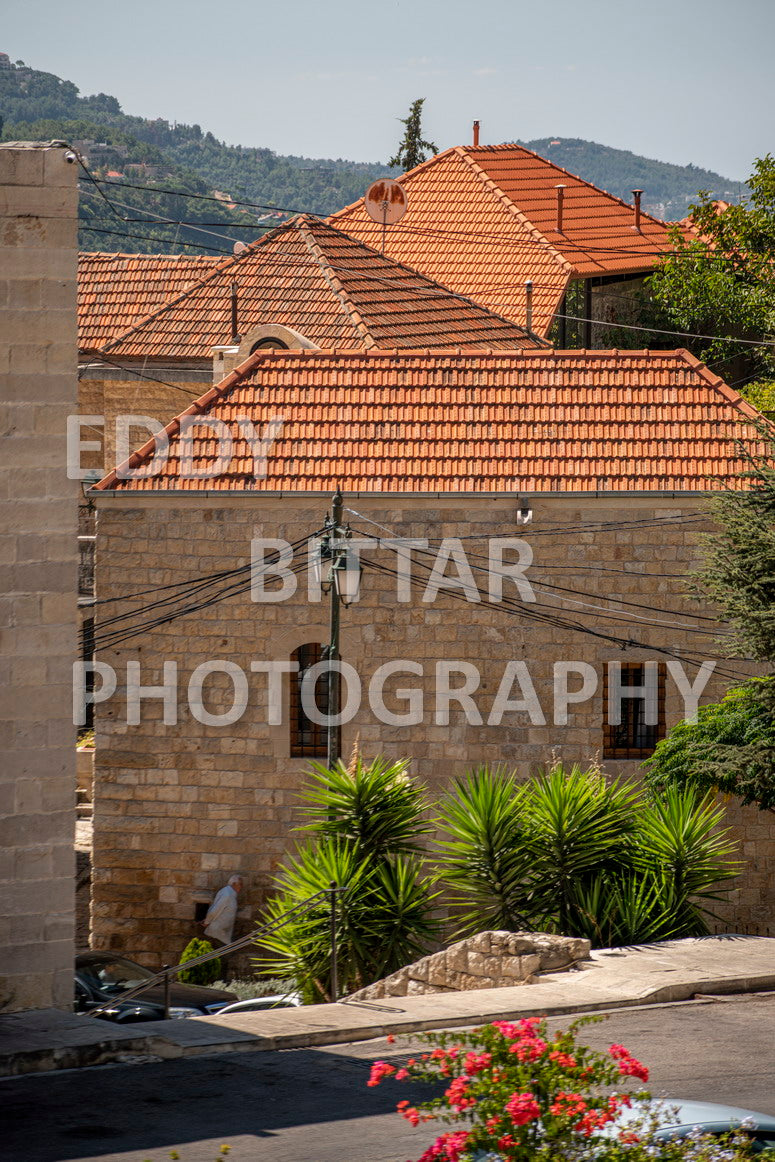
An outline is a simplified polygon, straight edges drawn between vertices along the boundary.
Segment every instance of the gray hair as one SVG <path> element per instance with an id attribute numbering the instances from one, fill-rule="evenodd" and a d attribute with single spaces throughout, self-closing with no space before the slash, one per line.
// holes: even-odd
<path id="1" fill-rule="evenodd" d="M 229 886 L 233 886 L 237 882 L 244 883 L 244 879 L 242 875 L 235 873 L 229 878 L 228 883 Z"/>

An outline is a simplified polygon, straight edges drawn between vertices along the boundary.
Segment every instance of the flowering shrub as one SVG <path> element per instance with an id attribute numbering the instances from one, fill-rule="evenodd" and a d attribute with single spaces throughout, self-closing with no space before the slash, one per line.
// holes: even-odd
<path id="1" fill-rule="evenodd" d="M 648 1069 L 622 1045 L 612 1044 L 606 1054 L 576 1043 L 577 1028 L 595 1018 L 585 1018 L 550 1036 L 544 1018 L 498 1021 L 467 1033 L 426 1033 L 419 1038 L 432 1048 L 399 1067 L 385 1061 L 374 1062 L 367 1085 L 376 1086 L 386 1080 L 445 1081 L 444 1094 L 414 1106 L 404 1099 L 396 1109 L 413 1127 L 425 1122 L 464 1123 L 463 1128 L 442 1132 L 417 1162 L 583 1162 L 587 1160 L 643 1162 L 647 1159 L 684 1160 L 695 1162 L 737 1162 L 750 1156 L 750 1145 L 743 1134 L 711 1139 L 696 1133 L 687 1138 L 657 1141 L 654 1137 L 665 1114 L 648 1110 L 648 1091 L 628 1092 L 617 1088 L 633 1079 L 648 1082 Z M 636 1101 L 644 1103 L 642 1116 L 617 1127 L 617 1116 Z"/>

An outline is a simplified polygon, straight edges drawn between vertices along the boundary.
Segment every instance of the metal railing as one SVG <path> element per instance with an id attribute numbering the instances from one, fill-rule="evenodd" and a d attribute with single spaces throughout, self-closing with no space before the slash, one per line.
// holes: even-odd
<path id="1" fill-rule="evenodd" d="M 135 998 L 154 986 L 162 984 L 164 989 L 164 1016 L 169 1019 L 171 979 L 181 972 L 216 959 L 220 959 L 260 941 L 263 936 L 272 935 L 289 923 L 299 919 L 327 900 L 330 908 L 330 992 L 332 1003 L 338 999 L 338 957 L 337 942 L 338 936 L 337 897 L 346 890 L 332 881 L 329 887 L 302 901 L 286 912 L 250 933 L 226 945 L 174 966 L 165 965 L 141 984 L 119 994 L 110 1001 L 91 1010 L 88 1015 L 97 1017 L 118 1001 L 124 1002 Z"/>

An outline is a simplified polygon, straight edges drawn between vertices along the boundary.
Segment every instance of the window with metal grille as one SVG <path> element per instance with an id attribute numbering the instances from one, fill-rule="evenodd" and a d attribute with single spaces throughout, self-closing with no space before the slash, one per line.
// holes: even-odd
<path id="1" fill-rule="evenodd" d="M 620 701 L 620 723 L 615 723 L 609 713 L 609 690 L 611 679 L 608 665 L 604 669 L 603 696 L 604 712 L 604 739 L 603 758 L 638 759 L 648 757 L 653 752 L 658 741 L 665 737 L 665 666 L 660 663 L 656 664 L 656 723 L 646 723 L 646 693 L 628 696 L 624 692 L 627 688 L 637 687 L 644 688 L 646 684 L 646 666 L 641 663 L 622 663 L 620 683 L 622 694 Z"/>
<path id="2" fill-rule="evenodd" d="M 292 757 L 302 757 L 327 758 L 327 731 L 324 725 L 313 722 L 304 711 L 301 699 L 301 687 L 305 672 L 311 667 L 322 660 L 323 648 L 319 643 L 308 643 L 297 648 L 291 655 L 291 660 L 298 663 L 298 671 L 290 675 L 290 753 Z M 325 715 L 328 710 L 328 674 L 324 671 L 316 680 L 314 693 L 315 703 L 321 715 Z"/>

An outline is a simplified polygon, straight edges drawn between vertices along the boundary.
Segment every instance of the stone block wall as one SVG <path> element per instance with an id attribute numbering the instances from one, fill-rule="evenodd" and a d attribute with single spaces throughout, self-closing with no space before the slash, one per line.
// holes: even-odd
<path id="1" fill-rule="evenodd" d="M 502 762 L 526 775 L 556 755 L 571 764 L 603 757 L 602 669 L 608 661 L 660 660 L 659 646 L 690 657 L 711 652 L 708 638 L 680 632 L 675 625 L 700 625 L 682 579 L 698 563 L 702 501 L 691 497 L 571 496 L 533 498 L 534 522 L 525 528 L 517 526 L 515 497 L 345 497 L 345 505 L 403 537 L 460 537 L 469 554 L 487 554 L 487 537 L 522 535 L 536 554 L 528 575 L 543 606 L 554 603 L 562 586 L 583 592 L 568 595 L 563 616 L 601 634 L 614 633 L 632 640 L 626 648 L 531 617 L 531 605 L 507 612 L 441 595 L 433 602 L 397 600 L 395 579 L 370 568 L 364 572 L 361 600 L 342 612 L 342 658 L 356 666 L 365 691 L 377 667 L 391 660 L 422 664 L 424 674 L 398 673 L 385 686 L 385 705 L 398 716 L 408 708 L 401 690 L 418 688 L 426 707 L 420 725 L 387 724 L 376 719 L 366 700 L 342 732 L 342 753 L 347 756 L 357 735 L 364 756 L 411 757 L 413 771 L 436 797 L 472 764 Z M 283 724 L 267 724 L 267 676 L 251 672 L 251 661 L 284 660 L 302 643 L 328 641 L 328 604 L 309 603 L 304 577 L 293 597 L 281 603 L 257 604 L 245 592 L 98 654 L 117 671 L 117 694 L 96 707 L 97 739 L 94 831 L 93 946 L 123 951 L 149 963 L 172 962 L 194 933 L 195 892 L 217 889 L 238 869 L 247 877 L 243 928 L 258 911 L 281 859 L 297 840 L 298 806 L 307 760 L 291 756 L 288 726 L 289 680 L 283 679 Z M 318 529 L 331 498 L 254 495 L 203 498 L 132 494 L 97 499 L 97 581 L 99 593 L 118 596 L 249 563 L 251 536 L 280 537 L 292 543 Z M 191 716 L 187 685 L 197 665 L 216 658 L 235 662 L 248 677 L 248 705 L 241 719 L 226 727 L 206 726 Z M 473 722 L 453 703 L 448 724 L 435 721 L 434 669 L 443 660 L 470 662 L 482 673 L 475 700 L 483 721 Z M 567 725 L 552 723 L 553 662 L 571 660 L 591 663 L 600 679 L 595 697 L 569 708 Z M 499 725 L 487 724 L 496 693 L 509 660 L 525 661 L 547 721 L 534 723 L 523 709 L 506 710 Z M 175 722 L 165 722 L 160 699 L 147 699 L 137 726 L 126 723 L 126 666 L 139 660 L 143 685 L 161 684 L 164 660 L 176 663 Z M 758 820 L 757 856 L 749 860 L 735 923 L 751 915 L 749 897 L 770 908 L 775 890 L 768 871 L 775 848 L 770 820 Z M 234 688 L 225 674 L 213 674 L 205 686 L 205 705 L 214 714 L 232 706 Z M 682 701 L 671 679 L 666 684 L 667 725 L 682 717 Z M 621 598 L 621 622 L 612 621 L 595 607 L 613 592 Z M 639 761 L 610 761 L 605 769 L 638 777 Z M 714 675 L 701 700 L 718 700 L 728 681 Z M 380 533 L 366 521 L 349 516 L 357 532 Z M 380 549 L 373 558 L 395 568 L 395 554 Z M 140 615 L 145 599 L 120 606 Z"/>
<path id="2" fill-rule="evenodd" d="M 425 957 L 389 976 L 351 994 L 348 1000 L 375 1000 L 380 998 L 516 986 L 532 983 L 535 977 L 547 972 L 565 971 L 589 957 L 590 945 L 588 940 L 558 936 L 545 933 L 499 931 L 484 931 L 471 938 L 457 942 L 445 949 Z"/>
<path id="3" fill-rule="evenodd" d="M 0 702 L 0 1011 L 70 1005 L 73 991 L 74 895 L 75 730 L 72 719 L 72 663 L 76 653 L 77 485 L 66 478 L 65 437 L 67 416 L 77 411 L 76 338 L 77 165 L 67 163 L 64 148 L 26 143 L 0 144 L 0 376 L 3 402 L 2 447 L 0 454 L 0 574 L 2 578 L 2 698 Z"/>

